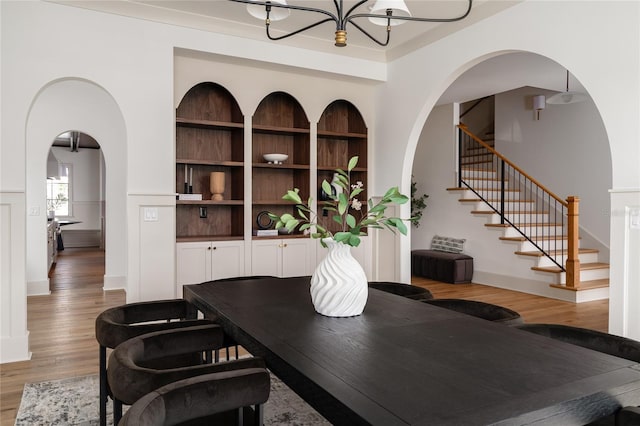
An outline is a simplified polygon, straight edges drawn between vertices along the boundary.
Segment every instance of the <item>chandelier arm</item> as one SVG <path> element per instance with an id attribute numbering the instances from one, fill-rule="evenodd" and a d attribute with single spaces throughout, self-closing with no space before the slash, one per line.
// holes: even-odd
<path id="1" fill-rule="evenodd" d="M 472 8 L 472 0 L 468 0 L 468 5 L 467 9 L 464 14 L 453 18 L 425 18 L 406 16 L 383 15 L 377 14 L 365 14 L 365 13 L 348 16 L 345 20 L 345 24 L 349 22 L 353 23 L 353 20 L 357 18 L 383 18 L 395 20 L 413 21 L 420 22 L 453 22 L 461 20 L 468 16 Z"/>
<path id="2" fill-rule="evenodd" d="M 359 30 L 370 39 L 376 43 L 381 46 L 387 46 L 390 40 L 390 28 L 391 27 L 387 26 L 387 34 L 386 41 L 382 42 L 377 39 L 356 23 L 357 22 L 350 21 L 351 24 Z"/>
<path id="3" fill-rule="evenodd" d="M 266 31 L 267 37 L 271 40 L 275 41 L 284 39 L 300 33 L 317 26 L 326 22 L 333 21 L 333 18 L 326 18 L 326 19 L 319 21 L 315 23 L 299 29 L 295 31 L 281 36 L 273 37 L 271 36 L 269 31 L 270 25 L 266 25 Z M 231 0 L 234 1 L 236 0 Z"/>
<path id="4" fill-rule="evenodd" d="M 347 13 L 342 16 L 343 20 L 347 21 L 346 20 L 345 18 L 349 18 L 349 17 L 354 10 L 360 6 L 368 1 L 369 0 L 360 0 L 353 6 L 349 9 Z M 334 0 L 335 3 L 336 0 Z"/>
<path id="5" fill-rule="evenodd" d="M 230 1 L 240 3 L 255 5 L 267 6 L 268 3 L 272 7 L 313 12 L 320 13 L 329 16 L 331 21 L 332 20 L 338 24 L 339 20 L 337 16 L 330 12 L 322 9 L 310 7 L 291 5 L 286 4 L 286 5 L 264 1 L 244 0 L 227 0 Z"/>

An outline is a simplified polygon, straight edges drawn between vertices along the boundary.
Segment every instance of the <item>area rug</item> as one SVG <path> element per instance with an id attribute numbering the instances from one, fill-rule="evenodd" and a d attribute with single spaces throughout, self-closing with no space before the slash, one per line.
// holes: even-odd
<path id="1" fill-rule="evenodd" d="M 36 383 L 29 383 L 25 385 L 19 410 L 15 422 L 16 426 L 70 425 L 91 426 L 99 424 L 98 388 L 99 382 L 97 375 L 84 376 Z M 271 391 L 269 399 L 264 408 L 264 425 L 309 426 L 325 426 L 331 424 L 325 419 L 276 377 L 271 374 Z M 108 424 L 112 426 L 112 404 L 109 399 L 108 408 Z"/>

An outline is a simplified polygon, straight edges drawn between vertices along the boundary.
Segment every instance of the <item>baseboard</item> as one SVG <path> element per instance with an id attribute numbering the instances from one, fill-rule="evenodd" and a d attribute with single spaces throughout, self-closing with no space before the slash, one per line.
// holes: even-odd
<path id="1" fill-rule="evenodd" d="M 126 290 L 127 285 L 126 284 L 126 277 L 122 276 L 109 276 L 105 275 L 103 278 L 103 291 L 120 290 Z"/>
<path id="2" fill-rule="evenodd" d="M 554 288 L 549 286 L 549 282 L 533 280 L 519 277 L 515 277 L 486 272 L 475 270 L 473 277 L 473 283 L 481 284 L 540 296 L 574 303 L 579 303 L 597 300 L 608 299 L 608 288 L 579 291 L 572 291 Z"/>
<path id="3" fill-rule="evenodd" d="M 31 296 L 48 295 L 50 294 L 50 284 L 48 278 L 47 280 L 33 281 L 27 282 L 27 296 Z"/>
<path id="4" fill-rule="evenodd" d="M 15 337 L 0 337 L 0 364 L 23 361 L 27 361 L 31 359 L 32 354 L 29 350 L 29 330 L 24 335 Z"/>

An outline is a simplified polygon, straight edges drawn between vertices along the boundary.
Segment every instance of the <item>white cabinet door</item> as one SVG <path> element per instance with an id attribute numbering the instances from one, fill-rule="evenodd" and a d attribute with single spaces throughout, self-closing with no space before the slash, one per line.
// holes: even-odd
<path id="1" fill-rule="evenodd" d="M 282 273 L 282 240 L 278 239 L 267 239 L 265 240 L 253 240 L 252 243 L 252 266 L 251 264 L 252 275 L 268 275 L 280 277 Z"/>
<path id="2" fill-rule="evenodd" d="M 192 284 L 196 284 L 210 280 L 211 274 L 211 242 L 192 242 L 190 243 L 177 243 L 177 282 L 179 290 L 183 285 Z"/>
<path id="3" fill-rule="evenodd" d="M 317 242 L 317 241 L 306 238 L 304 239 L 285 239 L 282 243 L 282 277 L 302 276 L 311 275 L 313 272 L 314 267 L 312 265 L 311 260 L 314 253 L 312 244 Z"/>
<path id="4" fill-rule="evenodd" d="M 240 241 L 226 241 L 224 242 L 211 242 L 211 273 L 210 280 L 241 276 L 245 276 L 245 267 L 244 242 Z"/>

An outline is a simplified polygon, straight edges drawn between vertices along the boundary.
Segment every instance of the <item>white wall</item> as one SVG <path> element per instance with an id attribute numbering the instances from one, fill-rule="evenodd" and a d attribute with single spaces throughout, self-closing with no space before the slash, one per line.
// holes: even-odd
<path id="1" fill-rule="evenodd" d="M 631 279 L 640 275 L 640 263 L 628 260 L 640 258 L 640 253 L 634 251 L 640 237 L 637 232 L 628 232 L 628 210 L 640 205 L 640 142 L 640 129 L 637 118 L 640 114 L 640 35 L 640 2 L 574 2 L 568 1 L 540 2 L 530 1 L 520 3 L 500 13 L 393 62 L 389 66 L 389 83 L 381 87 L 376 103 L 378 116 L 385 116 L 384 122 L 379 120 L 376 134 L 381 141 L 394 140 L 394 144 L 379 144 L 376 154 L 377 183 L 400 181 L 405 192 L 409 190 L 414 153 L 425 122 L 433 106 L 447 87 L 462 73 L 487 58 L 515 51 L 527 51 L 548 57 L 570 70 L 582 83 L 591 97 L 602 119 L 610 145 L 612 165 L 611 242 L 610 331 L 640 339 L 640 322 L 625 309 L 621 302 L 637 305 L 640 299 L 629 300 L 624 297 L 637 297 L 638 293 L 627 289 L 638 289 L 640 283 Z M 410 275 L 410 242 L 405 239 L 402 246 L 402 280 Z M 522 28 L 536 28 L 539 22 L 545 22 L 545 31 L 538 32 L 535 37 Z M 403 108 L 388 109 L 386 105 L 403 105 Z M 625 209 L 616 209 L 617 203 Z"/>
<path id="2" fill-rule="evenodd" d="M 63 230 L 77 229 L 94 230 L 100 229 L 100 202 L 102 195 L 100 184 L 101 162 L 101 151 L 97 149 L 84 149 L 80 148 L 77 152 L 71 152 L 70 148 L 60 147 L 52 147 L 52 150 L 59 162 L 70 165 L 72 169 L 72 179 L 70 183 L 71 186 L 72 214 L 68 219 L 81 222 L 81 223 L 64 226 Z"/>
<path id="3" fill-rule="evenodd" d="M 611 156 L 607 135 L 599 114 L 591 99 L 580 103 L 561 105 L 549 104 L 540 114 L 540 120 L 536 120 L 532 108 L 532 96 L 544 94 L 547 98 L 555 93 L 535 88 L 527 87 L 499 94 L 495 98 L 495 125 L 496 149 L 564 200 L 572 194 L 580 198 L 579 213 L 580 227 L 607 247 L 609 246 L 610 207 L 609 190 L 612 186 Z M 608 261 L 608 253 L 604 253 L 602 261 Z"/>

